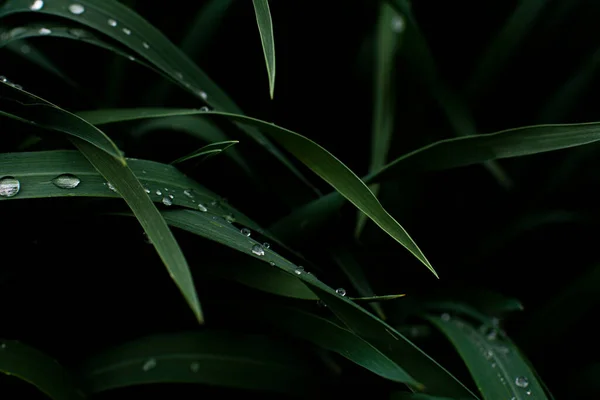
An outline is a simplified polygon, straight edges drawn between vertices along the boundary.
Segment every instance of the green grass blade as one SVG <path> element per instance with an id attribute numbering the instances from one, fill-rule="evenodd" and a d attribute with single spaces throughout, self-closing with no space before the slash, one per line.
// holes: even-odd
<path id="1" fill-rule="evenodd" d="M 521 0 L 508 20 L 502 29 L 487 48 L 477 64 L 466 88 L 467 95 L 472 101 L 476 101 L 479 96 L 495 79 L 499 72 L 505 68 L 507 62 L 523 41 L 523 38 L 535 23 L 537 18 L 548 2 L 544 0 Z"/>
<path id="2" fill-rule="evenodd" d="M 205 160 L 210 157 L 220 154 L 225 151 L 232 146 L 238 143 L 238 141 L 226 141 L 222 142 L 212 143 L 201 148 L 185 156 L 179 158 L 171 163 L 176 164 L 193 159 L 200 158 L 201 160 Z"/>
<path id="3" fill-rule="evenodd" d="M 0 340 L 0 372 L 8 375 L 12 375 L 35 386 L 49 398 L 55 400 L 82 400 L 87 397 L 78 389 L 73 379 L 69 374 L 57 361 L 40 351 L 17 341 L 9 340 Z"/>
<path id="4" fill-rule="evenodd" d="M 276 67 L 275 52 L 275 48 L 273 26 L 269 7 L 268 0 L 253 0 L 254 9 L 258 26 L 265 59 L 269 81 L 270 96 L 272 100 L 274 96 Z"/>
<path id="5" fill-rule="evenodd" d="M 405 21 L 387 2 L 381 2 L 375 37 L 375 60 L 373 92 L 374 98 L 373 107 L 371 155 L 370 172 L 378 170 L 386 163 L 394 127 L 395 105 L 395 88 L 394 84 L 395 58 L 399 44 L 402 27 Z M 355 233 L 355 237 L 359 237 L 367 221 L 367 216 L 359 211 Z M 376 197 L 380 186 L 376 184 L 369 187 Z"/>
<path id="6" fill-rule="evenodd" d="M 417 393 L 401 392 L 395 392 L 391 394 L 390 400 L 457 400 L 446 397 L 433 396 Z"/>
<path id="7" fill-rule="evenodd" d="M 363 309 L 347 298 L 336 293 L 334 289 L 324 284 L 312 274 L 299 270 L 297 266 L 275 252 L 272 247 L 268 249 L 262 248 L 262 252 L 256 253 L 251 250 L 260 243 L 251 238 L 244 235 L 224 219 L 217 217 L 211 217 L 199 212 L 188 210 L 174 210 L 163 213 L 165 219 L 170 225 L 211 239 L 271 265 L 299 279 L 324 301 L 336 315 L 356 333 L 375 346 L 383 353 L 391 357 L 409 373 L 435 393 L 444 389 L 441 393 L 446 393 L 450 392 L 468 396 L 473 394 L 438 364 L 393 328 Z M 416 387 L 421 388 L 421 384 Z"/>
<path id="8" fill-rule="evenodd" d="M 68 112 L 39 97 L 25 91 L 18 89 L 7 83 L 0 82 L 0 115 L 2 115 L 41 127 L 60 132 L 89 143 L 124 164 L 125 161 L 119 150 L 112 140 L 101 131 L 75 115 Z"/>
<path id="9" fill-rule="evenodd" d="M 241 110 L 227 94 L 215 83 L 190 59 L 165 36 L 147 21 L 129 8 L 115 0 L 81 0 L 76 3 L 82 7 L 71 12 L 72 1 L 66 0 L 55 0 L 51 2 L 45 2 L 40 10 L 31 10 L 31 0 L 9 0 L 0 5 L 0 20 L 18 13 L 30 13 L 56 16 L 82 24 L 109 37 L 135 53 L 137 58 L 144 59 L 154 68 L 160 71 L 181 87 L 218 110 L 242 114 Z M 300 180 L 309 187 L 318 192 L 303 176 L 297 168 L 286 158 L 284 154 L 259 132 L 254 129 L 243 129 L 246 133 L 279 160 Z"/>
<path id="10" fill-rule="evenodd" d="M 363 269 L 350 252 L 349 249 L 340 247 L 332 249 L 331 253 L 332 257 L 337 264 L 352 284 L 361 297 L 374 297 L 375 295 L 373 290 L 370 285 L 368 280 L 363 271 Z M 370 304 L 375 312 L 383 321 L 387 318 L 380 304 L 375 302 Z"/>
<path id="11" fill-rule="evenodd" d="M 260 130 L 271 137 L 284 148 L 296 157 L 314 172 L 336 189 L 336 190 L 370 218 L 382 229 L 407 249 L 437 276 L 437 274 L 423 253 L 405 230 L 381 205 L 377 199 L 361 179 L 333 155 L 313 141 L 299 134 L 267 122 L 241 115 L 218 112 L 211 112 L 191 110 L 149 108 L 151 109 L 134 109 L 102 110 L 82 112 L 78 114 L 93 124 L 98 124 L 143 118 L 199 114 L 219 116 L 224 117 L 233 122 L 245 125 L 249 125 Z"/>
<path id="12" fill-rule="evenodd" d="M 478 330 L 474 328 L 466 322 L 456 317 L 444 318 L 432 316 L 426 318 L 447 337 L 456 349 L 462 358 L 485 399 L 493 400 L 504 398 L 519 400 L 532 399 L 547 399 L 543 388 L 519 351 L 512 343 L 499 339 L 491 340 Z"/>
<path id="13" fill-rule="evenodd" d="M 408 173 L 455 168 L 474 164 L 490 160 L 525 156 L 589 144 L 600 140 L 600 123 L 570 124 L 541 125 L 516 128 L 489 134 L 484 134 L 468 137 L 443 140 L 429 145 L 402 156 L 390 163 L 380 170 L 364 178 L 367 183 L 384 181 L 390 179 L 396 179 Z"/>
<path id="14" fill-rule="evenodd" d="M 150 240 L 167 269 L 170 276 L 178 287 L 200 323 L 204 323 L 204 318 L 191 273 L 186 260 L 176 240 L 162 216 L 131 169 L 123 165 L 88 143 L 78 139 L 72 139 L 77 147 L 97 170 L 113 185 L 116 190 L 123 198 L 131 209 Z"/>
<path id="15" fill-rule="evenodd" d="M 215 34 L 221 24 L 223 19 L 233 2 L 232 0 L 210 0 L 205 3 L 196 16 L 192 25 L 183 41 L 181 42 L 180 49 L 192 59 L 196 59 L 208 46 L 214 39 Z"/>
<path id="16" fill-rule="evenodd" d="M 269 391 L 281 393 L 296 393 L 310 391 L 319 380 L 314 371 L 314 366 L 299 348 L 261 336 L 221 331 L 205 331 L 187 332 L 144 337 L 103 352 L 87 361 L 82 368 L 82 374 L 87 382 L 90 393 L 95 394 L 112 389 L 131 386 L 161 383 L 190 383 L 221 386 L 240 389 Z"/>

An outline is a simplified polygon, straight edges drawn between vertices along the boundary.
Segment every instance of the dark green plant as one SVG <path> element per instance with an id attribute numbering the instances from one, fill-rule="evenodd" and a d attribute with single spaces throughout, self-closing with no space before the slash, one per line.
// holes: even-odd
<path id="1" fill-rule="evenodd" d="M 355 3 L 343 20 L 360 22 L 344 44 L 327 43 L 325 50 L 344 54 L 333 68 L 319 46 L 337 35 L 320 26 L 322 16 L 339 16 L 339 4 L 332 11 L 295 2 L 211 0 L 192 5 L 108 0 L 0 0 L 0 41 L 6 77 L 0 78 L 0 115 L 5 138 L 0 147 L 0 211 L 4 229 L 0 284 L 5 316 L 0 327 L 0 393 L 36 389 L 51 399 L 140 397 L 147 390 L 174 398 L 191 391 L 199 396 L 233 394 L 301 398 L 353 396 L 366 385 L 373 398 L 422 399 L 550 399 L 552 392 L 589 398 L 598 361 L 586 361 L 561 384 L 553 381 L 574 358 L 559 353 L 544 357 L 545 347 L 569 346 L 579 339 L 571 334 L 597 303 L 595 255 L 570 250 L 595 222 L 586 204 L 572 201 L 591 180 L 578 174 L 600 139 L 600 122 L 593 111 L 568 119 L 594 75 L 596 54 L 562 86 L 550 79 L 554 95 L 509 100 L 528 110 L 497 120 L 495 110 L 507 100 L 501 84 L 528 82 L 525 65 L 538 65 L 523 47 L 541 45 L 563 22 L 580 16 L 563 2 L 523 1 L 510 11 L 502 2 L 490 2 L 484 9 L 502 17 L 493 29 L 479 27 L 485 45 L 460 44 L 471 52 L 465 57 L 444 53 L 446 27 L 432 10 L 458 18 L 463 6 L 412 4 L 406 0 Z M 563 265 L 561 254 L 569 258 L 569 282 L 543 284 L 544 271 L 532 265 L 537 256 L 548 269 Z M 558 224 L 574 225 L 573 241 L 562 238 L 564 251 L 546 235 Z M 296 53 L 315 64 L 314 71 L 288 60 Z M 324 84 L 344 80 L 344 85 L 335 98 Z M 576 147 L 564 163 L 554 151 Z M 296 80 L 308 97 L 294 99 Z M 302 21 L 302 33 L 284 26 L 297 20 Z M 219 77 L 214 81 L 200 68 L 206 65 Z M 344 107 L 354 92 L 357 110 Z M 287 110 L 300 109 L 299 118 L 285 116 Z M 462 81 L 455 65 L 470 71 Z M 291 48 L 301 38 L 305 48 Z M 579 390 L 569 390 L 574 376 Z M 593 342 L 582 333 L 581 343 Z M 236 63 L 227 58 L 240 53 Z"/>

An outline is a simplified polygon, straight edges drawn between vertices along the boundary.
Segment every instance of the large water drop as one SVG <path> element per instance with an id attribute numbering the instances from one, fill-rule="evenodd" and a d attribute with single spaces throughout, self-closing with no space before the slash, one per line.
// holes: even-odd
<path id="1" fill-rule="evenodd" d="M 62 174 L 51 181 L 57 187 L 63 189 L 72 189 L 78 187 L 81 182 L 79 178 L 71 174 Z"/>
<path id="2" fill-rule="evenodd" d="M 5 177 L 0 180 L 0 197 L 7 197 L 7 198 L 16 196 L 19 193 L 21 185 L 19 180 L 13 177 Z"/>
<path id="3" fill-rule="evenodd" d="M 85 12 L 85 9 L 83 5 L 79 4 L 70 4 L 68 8 L 69 10 L 72 14 L 79 15 Z"/>

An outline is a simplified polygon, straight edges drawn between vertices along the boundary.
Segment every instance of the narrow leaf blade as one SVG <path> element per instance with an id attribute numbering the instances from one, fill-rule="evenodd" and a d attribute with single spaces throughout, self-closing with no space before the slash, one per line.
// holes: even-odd
<path id="1" fill-rule="evenodd" d="M 268 0 L 253 0 L 253 3 L 262 44 L 267 70 L 269 80 L 270 96 L 272 100 L 274 96 L 276 64 L 275 61 L 275 48 L 273 28 L 272 20 L 268 2 Z"/>

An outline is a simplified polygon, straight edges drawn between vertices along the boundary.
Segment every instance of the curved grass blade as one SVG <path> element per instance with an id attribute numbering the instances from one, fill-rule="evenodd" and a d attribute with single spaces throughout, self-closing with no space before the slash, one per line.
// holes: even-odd
<path id="1" fill-rule="evenodd" d="M 391 394 L 390 400 L 457 400 L 446 397 L 433 396 L 417 393 L 401 392 L 395 392 Z"/>
<path id="2" fill-rule="evenodd" d="M 507 62 L 512 55 L 523 41 L 523 38 L 535 23 L 537 18 L 548 2 L 544 0 L 522 0 L 518 5 L 502 29 L 487 48 L 477 64 L 466 88 L 467 96 L 474 102 L 483 90 L 493 82 L 497 74 L 504 69 Z"/>
<path id="3" fill-rule="evenodd" d="M 304 271 L 297 266 L 275 252 L 272 248 L 266 249 L 258 242 L 242 234 L 223 219 L 188 210 L 175 210 L 163 213 L 166 221 L 171 225 L 195 234 L 206 237 L 249 255 L 294 276 L 305 284 L 353 331 L 405 369 L 418 383 L 414 389 L 422 390 L 424 384 L 428 393 L 437 394 L 451 393 L 472 398 L 478 398 L 430 357 L 392 327 L 364 310 L 349 299 L 338 294 L 335 290 L 318 280 L 314 275 Z M 215 227 L 211 227 L 203 221 L 208 221 Z"/>
<path id="4" fill-rule="evenodd" d="M 338 353 L 347 359 L 384 378 L 413 386 L 420 386 L 404 369 L 375 347 L 346 328 L 341 326 L 330 320 L 297 308 L 288 307 L 269 304 L 261 304 L 237 312 L 240 318 L 260 321 L 293 336 L 310 342 L 324 349 Z"/>
<path id="5" fill-rule="evenodd" d="M 373 86 L 374 95 L 371 140 L 371 160 L 369 171 L 372 172 L 382 167 L 386 162 L 394 128 L 395 88 L 394 84 L 395 58 L 403 29 L 404 23 L 403 17 L 399 14 L 387 2 L 381 2 L 377 24 L 377 31 L 374 44 L 375 48 Z M 367 221 L 366 215 L 359 211 L 355 233 L 355 237 L 359 237 Z M 380 186 L 376 184 L 369 187 L 376 197 Z"/>
<path id="6" fill-rule="evenodd" d="M 255 12 L 265 59 L 269 80 L 270 96 L 272 100 L 274 96 L 275 80 L 276 67 L 274 38 L 272 21 L 269 7 L 268 0 L 253 0 L 253 4 Z"/>
<path id="7" fill-rule="evenodd" d="M 461 319 L 453 317 L 446 320 L 432 315 L 425 317 L 444 334 L 452 343 L 464 361 L 484 398 L 489 400 L 504 398 L 519 400 L 532 399 L 547 399 L 542 386 L 518 349 L 510 342 L 495 338 L 491 340 L 476 329 Z"/>
<path id="8" fill-rule="evenodd" d="M 226 141 L 222 142 L 212 143 L 201 148 L 195 151 L 172 162 L 171 164 L 175 164 L 194 159 L 198 158 L 203 161 L 210 157 L 220 154 L 225 151 L 232 146 L 238 143 L 238 141 Z"/>
<path id="9" fill-rule="evenodd" d="M 216 109 L 234 113 L 242 113 L 241 109 L 192 61 L 160 32 L 147 21 L 132 10 L 115 0 L 79 0 L 76 8 L 69 0 L 55 0 L 51 2 L 45 2 L 41 8 L 31 9 L 31 0 L 6 0 L 0 7 L 0 19 L 18 13 L 32 13 L 52 15 L 79 23 L 104 34 L 137 53 L 137 58 L 142 58 L 183 88 L 207 103 Z M 247 134 L 278 159 L 301 181 L 318 193 L 316 189 L 307 181 L 296 167 L 287 159 L 283 153 L 256 129 L 243 129 Z"/>
<path id="10" fill-rule="evenodd" d="M 425 256 L 405 230 L 381 205 L 377 199 L 361 179 L 333 155 L 313 141 L 297 133 L 264 121 L 240 115 L 219 112 L 173 109 L 136 109 L 102 110 L 82 112 L 77 114 L 91 123 L 96 125 L 105 123 L 142 118 L 159 117 L 178 115 L 205 114 L 224 117 L 233 122 L 246 125 L 250 125 L 261 130 L 272 138 L 332 186 L 387 233 L 407 249 L 437 276 L 437 274 Z"/>
<path id="11" fill-rule="evenodd" d="M 0 372 L 8 375 L 12 375 L 35 386 L 49 398 L 55 400 L 82 400 L 87 397 L 78 389 L 73 379 L 69 374 L 58 362 L 39 350 L 14 340 L 0 340 Z"/>
<path id="12" fill-rule="evenodd" d="M 211 331 L 205 330 L 198 332 L 186 332 L 145 337 L 108 350 L 90 359 L 83 367 L 83 376 L 87 382 L 90 393 L 95 394 L 116 388 L 159 383 L 190 383 L 221 386 L 249 390 L 258 390 L 293 394 L 310 392 L 316 388 L 319 379 L 314 370 L 314 365 L 301 349 L 263 336 L 235 333 L 228 331 Z"/>

